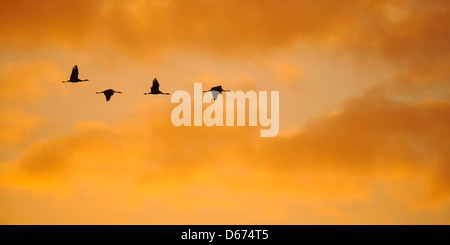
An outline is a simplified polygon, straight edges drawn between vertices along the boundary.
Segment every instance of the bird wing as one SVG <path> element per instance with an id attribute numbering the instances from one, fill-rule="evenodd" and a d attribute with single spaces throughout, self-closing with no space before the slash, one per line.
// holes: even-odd
<path id="1" fill-rule="evenodd" d="M 104 94 L 106 98 L 106 101 L 109 101 L 111 97 L 113 94 L 114 93 L 109 93 L 105 92 Z"/>
<path id="2" fill-rule="evenodd" d="M 159 90 L 159 86 L 160 86 L 158 81 L 155 77 L 153 80 L 153 82 L 152 89 L 156 89 Z"/>
<path id="3" fill-rule="evenodd" d="M 70 79 L 72 81 L 78 80 L 78 74 L 79 74 L 77 65 L 75 65 L 72 70 L 71 76 Z"/>
<path id="4" fill-rule="evenodd" d="M 213 96 L 214 100 L 217 100 L 217 98 L 220 93 L 220 92 L 213 90 L 211 92 Z"/>
<path id="5" fill-rule="evenodd" d="M 157 93 L 159 90 L 159 83 L 157 79 L 155 78 L 154 77 L 153 82 L 151 89 L 152 94 L 153 93 Z"/>

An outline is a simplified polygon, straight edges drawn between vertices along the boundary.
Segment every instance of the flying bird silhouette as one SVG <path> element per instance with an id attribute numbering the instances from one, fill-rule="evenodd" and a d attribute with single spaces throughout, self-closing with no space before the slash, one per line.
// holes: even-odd
<path id="1" fill-rule="evenodd" d="M 159 90 L 159 86 L 160 86 L 158 81 L 155 77 L 153 80 L 152 88 L 151 86 L 151 91 L 147 93 L 144 93 L 144 95 L 153 94 L 160 94 L 169 95 L 169 93 L 164 93 Z"/>
<path id="2" fill-rule="evenodd" d="M 222 92 L 232 92 L 229 90 L 224 90 L 223 91 L 222 86 L 215 86 L 214 88 L 213 86 L 210 90 L 204 91 L 203 90 L 204 94 L 206 92 L 212 92 L 214 100 L 216 100 L 219 94 L 222 94 Z"/>
<path id="3" fill-rule="evenodd" d="M 67 82 L 78 83 L 76 82 L 90 81 L 87 79 L 82 80 L 78 78 L 78 76 L 79 74 L 77 65 L 75 65 L 72 70 L 72 72 L 69 80 L 65 81 L 62 81 L 63 83 Z"/>
<path id="4" fill-rule="evenodd" d="M 111 97 L 114 93 L 123 93 L 119 91 L 114 91 L 113 89 L 109 89 L 101 92 L 96 92 L 96 94 L 103 93 L 105 95 L 106 99 L 106 101 L 109 101 Z"/>

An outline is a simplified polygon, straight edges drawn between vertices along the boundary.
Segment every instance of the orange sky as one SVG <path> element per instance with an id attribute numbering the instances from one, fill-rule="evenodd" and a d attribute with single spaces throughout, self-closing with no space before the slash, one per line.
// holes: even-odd
<path id="1" fill-rule="evenodd" d="M 446 0 L 311 1 L 161 0 L 150 1 L 140 0 L 79 0 L 55 1 L 3 0 L 0 6 L 0 224 L 450 224 L 450 129 L 450 3 Z M 163 91 L 185 90 L 193 94 L 193 82 L 202 82 L 205 89 L 219 84 L 230 90 L 280 91 L 280 134 L 273 138 L 260 138 L 259 127 L 174 127 L 169 118 L 176 104 L 170 104 L 170 96 L 143 96 L 156 76 Z M 80 77 L 91 81 L 78 84 L 63 84 L 75 63 L 80 68 Z M 107 102 L 94 92 L 108 88 L 124 91 Z"/>

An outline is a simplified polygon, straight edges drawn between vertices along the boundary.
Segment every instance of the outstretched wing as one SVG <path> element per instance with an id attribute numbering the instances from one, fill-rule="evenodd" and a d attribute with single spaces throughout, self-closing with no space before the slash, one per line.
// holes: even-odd
<path id="1" fill-rule="evenodd" d="M 158 92 L 159 90 L 159 83 L 157 79 L 155 78 L 154 77 L 153 82 L 151 89 L 151 92 L 154 93 Z"/>
<path id="2" fill-rule="evenodd" d="M 220 92 L 213 90 L 211 92 L 214 99 L 215 100 L 217 100 L 219 94 L 222 94 Z"/>
<path id="3" fill-rule="evenodd" d="M 71 81 L 75 81 L 78 80 L 78 74 L 79 74 L 77 65 L 75 65 L 72 70 L 71 76 L 70 79 Z"/>
<path id="4" fill-rule="evenodd" d="M 105 93 L 106 101 L 109 101 L 111 97 L 113 94 L 114 93 L 109 93 L 105 92 L 104 95 Z"/>

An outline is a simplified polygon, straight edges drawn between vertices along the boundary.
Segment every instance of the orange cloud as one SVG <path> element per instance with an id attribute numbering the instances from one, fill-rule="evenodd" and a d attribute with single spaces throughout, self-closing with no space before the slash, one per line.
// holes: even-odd
<path id="1" fill-rule="evenodd" d="M 3 63 L 0 72 L 0 115 L 3 119 L 0 123 L 0 197 L 2 224 L 82 223 L 221 224 L 247 224 L 386 223 L 393 224 L 448 223 L 449 181 L 445 174 L 449 171 L 448 130 L 450 111 L 448 84 L 448 1 L 343 1 L 246 1 L 188 1 L 49 1 L 3 1 L 0 8 L 1 50 L 24 61 Z M 304 43 L 306 47 L 343 52 L 358 62 L 370 64 L 371 60 L 387 62 L 388 81 L 379 81 L 373 90 L 332 108 L 333 112 L 311 120 L 297 131 L 271 139 L 261 139 L 257 128 L 174 128 L 168 119 L 173 106 L 158 98 L 135 98 L 133 93 L 145 86 L 127 75 L 147 69 L 153 78 L 157 66 L 176 78 L 167 88 L 176 88 L 183 81 L 203 79 L 207 82 L 233 80 L 230 85 L 244 89 L 268 86 L 259 84 L 259 78 L 268 74 L 277 80 L 272 85 L 282 82 L 293 85 L 305 76 L 312 87 L 317 85 L 298 60 L 285 58 L 266 62 L 267 57 L 284 57 Z M 117 62 L 117 67 L 109 67 L 107 76 L 91 68 L 82 68 L 93 82 L 80 86 L 58 86 L 68 70 L 61 71 L 54 61 L 31 63 L 38 58 L 51 59 L 58 55 L 75 59 L 74 50 L 84 60 L 96 60 L 101 56 L 108 63 Z M 100 104 L 92 91 L 101 86 L 126 86 L 132 90 L 106 104 Z M 233 74 L 217 68 L 228 62 L 237 62 L 230 69 L 256 60 L 259 64 L 248 75 L 243 69 Z M 60 133 L 42 133 L 42 122 L 62 120 L 63 115 L 74 117 L 68 123 L 51 128 Z M 344 91 L 352 90 L 338 76 L 339 83 L 331 91 L 309 95 L 326 101 L 340 85 Z M 304 113 L 298 109 L 298 95 L 281 111 L 294 115 Z M 202 61 L 193 73 L 174 68 Z M 145 69 L 134 69 L 125 63 L 135 57 Z M 213 66 L 194 54 L 210 53 Z M 62 104 L 60 93 L 69 95 L 72 104 Z M 368 77 L 382 69 L 368 67 Z M 317 64 L 328 58 L 318 51 Z M 162 57 L 178 65 L 155 62 Z M 90 121 L 89 113 L 104 115 Z M 149 65 L 148 59 L 161 66 Z M 179 60 L 171 61 L 175 52 Z M 357 64 L 348 70 L 361 68 Z M 110 77 L 125 82 L 116 83 Z M 39 132 L 41 137 L 30 137 Z M 126 111 L 134 106 L 135 112 Z"/>
<path id="2" fill-rule="evenodd" d="M 0 40 L 8 46 L 23 47 L 34 50 L 42 46 L 49 48 L 67 48 L 78 50 L 85 46 L 89 52 L 99 52 L 107 56 L 111 52 L 122 51 L 122 55 L 144 56 L 152 57 L 156 54 L 166 51 L 186 52 L 192 49 L 240 57 L 270 51 L 302 41 L 312 42 L 321 45 L 341 46 L 346 43 L 356 44 L 367 37 L 384 33 L 385 23 L 393 11 L 410 5 L 403 1 L 380 1 L 372 2 L 346 1 L 338 3 L 331 1 L 320 2 L 314 1 L 248 1 L 244 3 L 237 1 L 219 1 L 213 2 L 205 0 L 186 1 L 68 1 L 62 2 L 47 0 L 38 4 L 32 1 L 11 1 L 3 2 L 0 14 L 4 34 Z M 103 49 L 98 49 L 99 44 Z"/>
<path id="3" fill-rule="evenodd" d="M 313 121 L 299 133 L 287 137 L 261 141 L 257 132 L 248 128 L 175 128 L 159 116 L 150 120 L 142 115 L 136 120 L 107 126 L 100 123 L 90 123 L 78 126 L 78 133 L 48 140 L 33 145 L 20 157 L 11 163 L 15 170 L 4 172 L 2 186 L 54 193 L 64 198 L 83 186 L 90 186 L 92 194 L 105 191 L 104 197 L 111 200 L 115 194 L 134 201 L 113 208 L 126 210 L 139 209 L 151 200 L 159 200 L 170 207 L 165 220 L 152 220 L 147 222 L 177 223 L 182 222 L 172 215 L 178 212 L 196 212 L 200 209 L 211 208 L 242 216 L 218 217 L 215 222 L 197 213 L 198 221 L 207 220 L 211 223 L 226 223 L 243 221 L 304 223 L 313 222 L 313 217 L 306 220 L 288 220 L 286 213 L 290 206 L 319 205 L 317 215 L 332 212 L 334 222 L 343 223 L 354 218 L 348 208 L 357 205 L 368 205 L 375 202 L 387 202 L 405 187 L 416 188 L 416 194 L 407 194 L 401 202 L 410 210 L 442 210 L 449 201 L 448 182 L 445 177 L 448 160 L 445 130 L 450 120 L 450 104 L 441 102 L 410 104 L 396 102 L 379 95 L 370 95 L 347 103 L 338 114 Z M 391 192 L 385 191 L 382 198 L 376 196 L 377 188 L 389 184 Z M 259 208 L 249 211 L 244 203 L 259 204 Z M 153 107 L 148 110 L 158 115 L 164 115 L 163 110 Z M 124 223 L 132 223 L 134 218 L 126 216 Z M 403 223 L 392 214 L 392 223 Z M 100 217 L 96 217 L 99 223 L 106 222 Z M 387 220 L 372 220 L 374 224 Z M 251 215 L 264 215 L 257 219 Z M 326 201 L 334 204 L 323 206 Z"/>
<path id="4" fill-rule="evenodd" d="M 21 62 L 5 62 L 0 68 L 0 73 L 3 75 L 0 79 L 0 118 L 3 118 L 0 122 L 0 144 L 1 148 L 0 152 L 3 156 L 12 154 L 11 147 L 22 145 L 30 141 L 30 136 L 36 135 L 38 128 L 42 126 L 46 119 L 43 115 L 28 110 L 30 106 L 37 105 L 45 97 L 58 91 L 59 90 L 51 85 L 54 79 L 57 79 L 60 74 L 54 64 L 50 62 L 37 62 L 33 63 Z"/>

